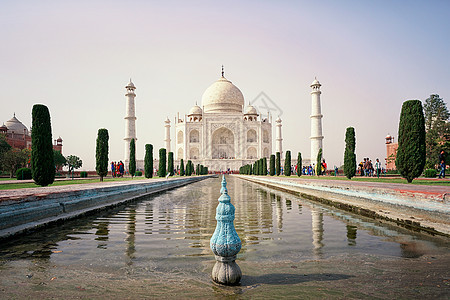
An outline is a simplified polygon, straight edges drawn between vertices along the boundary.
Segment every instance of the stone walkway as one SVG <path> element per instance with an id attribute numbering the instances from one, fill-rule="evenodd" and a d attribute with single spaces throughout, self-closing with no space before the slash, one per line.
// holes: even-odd
<path id="1" fill-rule="evenodd" d="M 54 193 L 63 193 L 87 190 L 114 186 L 135 185 L 145 183 L 170 180 L 178 179 L 181 177 L 170 177 L 167 179 L 157 177 L 159 178 L 145 179 L 141 179 L 121 181 L 103 182 L 79 184 L 73 184 L 58 186 L 53 186 L 30 188 L 16 189 L 4 190 L 0 190 L 0 202 L 6 200 L 19 200 L 27 197 L 39 195 L 46 195 Z M 6 181 L 0 181 L 0 183 L 12 182 L 8 180 Z M 24 180 L 23 182 L 33 182 L 33 180 Z M 12 184 L 13 183 L 17 183 L 17 180 L 13 180 Z M 61 179 L 64 180 L 71 180 L 69 179 Z M 92 177 L 87 179 L 93 179 Z"/>

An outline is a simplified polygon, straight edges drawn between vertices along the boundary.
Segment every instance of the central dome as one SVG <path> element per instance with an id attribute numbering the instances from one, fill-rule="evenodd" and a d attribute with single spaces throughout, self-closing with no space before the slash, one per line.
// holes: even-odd
<path id="1" fill-rule="evenodd" d="M 242 112 L 244 104 L 244 98 L 242 92 L 234 85 L 223 76 L 207 88 L 202 97 L 202 104 L 205 113 L 211 113 Z"/>

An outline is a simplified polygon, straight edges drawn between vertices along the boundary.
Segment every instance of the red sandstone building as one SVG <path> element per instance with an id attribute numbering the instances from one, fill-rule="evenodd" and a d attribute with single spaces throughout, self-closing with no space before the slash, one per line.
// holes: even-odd
<path id="1" fill-rule="evenodd" d="M 386 141 L 386 148 L 387 154 L 385 159 L 386 163 L 386 169 L 389 170 L 395 170 L 396 168 L 395 162 L 397 150 L 398 148 L 398 141 L 396 144 L 394 141 L 394 137 L 387 135 L 385 139 Z"/>
<path id="2" fill-rule="evenodd" d="M 16 118 L 14 113 L 14 116 L 0 127 L 0 134 L 3 134 L 5 137 L 7 142 L 11 147 L 21 149 L 27 149 L 25 148 L 31 149 L 31 133 L 25 125 Z M 61 137 L 57 138 L 59 139 L 54 140 L 53 149 L 58 151 L 62 154 L 62 141 L 63 141 Z"/>

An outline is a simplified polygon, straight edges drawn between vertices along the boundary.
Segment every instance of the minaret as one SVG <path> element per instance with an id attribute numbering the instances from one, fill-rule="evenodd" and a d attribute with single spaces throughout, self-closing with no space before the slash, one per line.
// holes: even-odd
<path id="1" fill-rule="evenodd" d="M 136 135 L 136 127 L 135 123 L 137 119 L 135 115 L 135 98 L 136 94 L 133 92 L 136 88 L 130 79 L 129 84 L 125 88 L 127 89 L 127 93 L 125 94 L 126 98 L 126 106 L 125 127 L 125 154 L 124 161 L 129 161 L 130 153 L 130 145 L 131 139 L 137 140 Z"/>
<path id="2" fill-rule="evenodd" d="M 311 120 L 311 163 L 316 162 L 319 149 L 323 149 L 323 145 L 322 140 L 323 142 L 322 127 L 322 119 L 320 97 L 321 92 L 320 87 L 321 85 L 316 78 L 311 85 L 312 90 L 311 93 L 312 97 Z"/>
<path id="3" fill-rule="evenodd" d="M 170 121 L 168 117 L 167 118 L 165 121 L 165 145 L 167 156 L 170 151 L 171 151 L 170 148 L 171 139 L 170 138 Z"/>
<path id="4" fill-rule="evenodd" d="M 280 152 L 280 156 L 281 160 L 283 158 L 282 145 L 282 135 L 281 131 L 282 123 L 281 125 L 282 120 L 278 117 L 275 122 L 276 122 L 276 152 Z"/>

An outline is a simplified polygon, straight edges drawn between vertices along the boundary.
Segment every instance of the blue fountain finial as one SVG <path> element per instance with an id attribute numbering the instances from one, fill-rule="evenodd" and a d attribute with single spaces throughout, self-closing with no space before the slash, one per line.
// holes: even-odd
<path id="1" fill-rule="evenodd" d="M 220 191 L 221 194 L 228 194 L 227 186 L 227 182 L 225 178 L 225 175 L 223 175 L 221 184 L 222 186 L 221 190 Z"/>
<path id="2" fill-rule="evenodd" d="M 241 241 L 234 227 L 233 222 L 235 218 L 235 209 L 229 200 L 231 200 L 226 187 L 227 183 L 224 175 L 221 184 L 221 195 L 219 198 L 219 203 L 216 209 L 216 217 L 217 223 L 215 231 L 210 241 L 210 246 L 216 257 L 216 263 L 213 269 L 212 276 L 214 281 L 223 284 L 229 285 L 238 284 L 241 278 L 242 274 L 239 266 L 235 263 L 236 255 L 241 250 Z"/>

